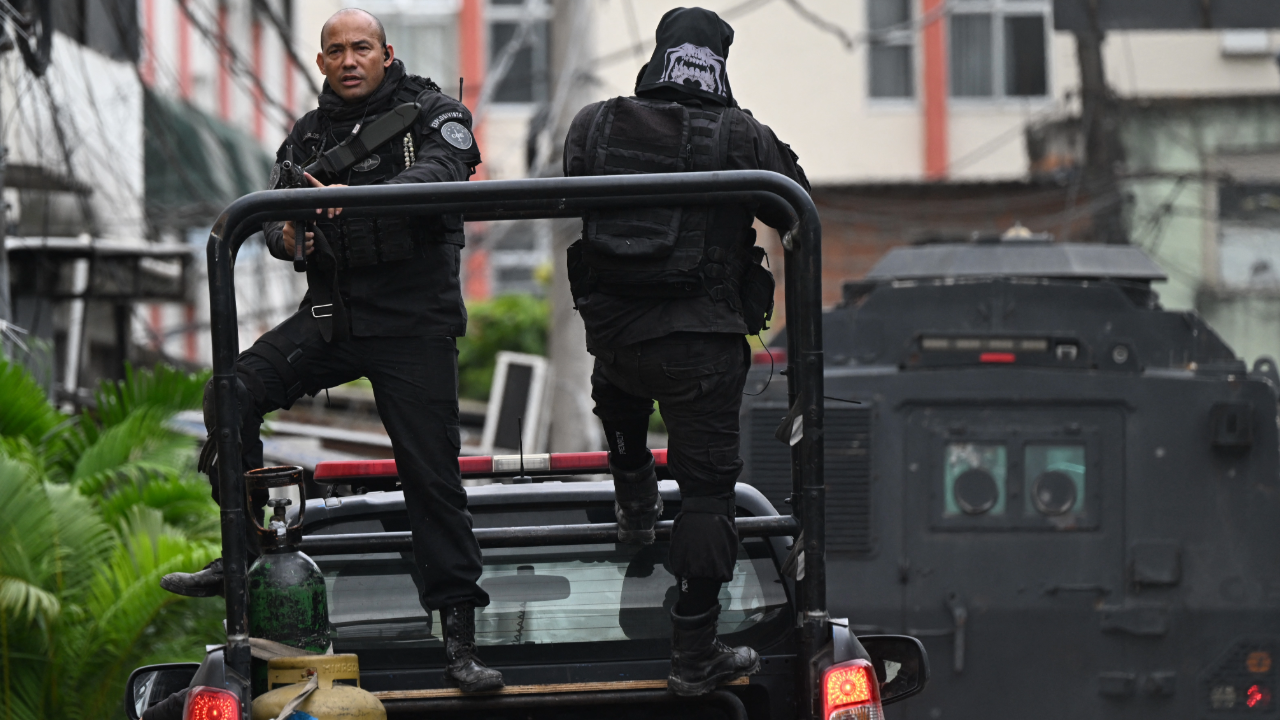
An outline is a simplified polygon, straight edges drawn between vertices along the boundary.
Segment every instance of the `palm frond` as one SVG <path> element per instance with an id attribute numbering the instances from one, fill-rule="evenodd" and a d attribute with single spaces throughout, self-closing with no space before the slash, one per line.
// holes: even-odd
<path id="1" fill-rule="evenodd" d="M 161 408 L 171 414 L 178 411 L 200 408 L 203 395 L 203 388 L 211 373 L 207 372 L 196 374 L 186 373 L 161 363 L 152 370 L 136 370 L 130 365 L 126 365 L 126 378 L 122 381 L 103 380 L 95 392 L 97 407 L 96 414 L 99 423 L 104 427 L 110 427 L 125 421 L 129 415 L 143 407 Z"/>
<path id="2" fill-rule="evenodd" d="M 131 467 L 144 472 L 155 470 L 162 472 L 169 470 L 180 471 L 190 465 L 195 449 L 190 440 L 166 428 L 163 423 L 171 413 L 164 409 L 151 406 L 143 406 L 131 412 L 121 422 L 102 431 L 95 440 L 84 448 L 75 464 L 70 478 L 87 494 L 95 495 L 110 492 L 110 480 L 115 473 L 128 473 Z"/>
<path id="3" fill-rule="evenodd" d="M 36 444 L 64 418 L 49 401 L 43 389 L 22 365 L 0 357 L 0 436 L 22 436 Z"/>
<path id="4" fill-rule="evenodd" d="M 0 574 L 0 610 L 16 621 L 31 623 L 42 621 L 46 624 L 56 619 L 61 610 L 61 603 L 56 595 L 21 578 Z"/>

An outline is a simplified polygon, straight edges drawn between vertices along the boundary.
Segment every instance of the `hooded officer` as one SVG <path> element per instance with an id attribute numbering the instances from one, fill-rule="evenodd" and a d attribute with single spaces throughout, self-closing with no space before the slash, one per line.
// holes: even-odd
<path id="1" fill-rule="evenodd" d="M 363 377 L 370 379 L 380 415 L 391 439 L 412 531 L 417 583 L 424 609 L 441 611 L 449 677 L 466 692 L 502 688 L 502 674 L 485 666 L 476 658 L 474 607 L 488 605 L 489 597 L 477 583 L 483 569 L 457 461 L 460 446 L 455 337 L 465 334 L 466 314 L 460 291 L 459 272 L 463 234 L 460 216 L 344 218 L 339 207 L 317 213 L 315 225 L 305 235 L 309 289 L 298 312 L 266 334 L 237 359 L 243 469 L 263 467 L 260 428 L 264 413 L 291 406 L 299 397 Z M 277 172 L 285 159 L 308 164 L 341 143 L 352 140 L 355 129 L 406 103 L 419 102 L 420 111 L 410 127 L 334 177 L 306 177 L 313 187 L 467 180 L 482 160 L 470 131 L 471 114 L 430 80 L 409 74 L 386 40 L 381 22 L 365 11 L 346 8 L 325 23 L 316 64 L 327 79 L 317 108 L 299 119 L 277 155 Z M 166 575 L 161 584 L 171 592 L 191 596 L 222 594 L 222 565 L 219 559 L 198 573 Z M 270 223 L 263 229 L 272 256 L 292 261 L 298 232 L 293 223 Z M 213 477 L 213 442 L 202 452 L 201 467 Z M 212 432 L 211 392 L 206 389 L 206 423 Z M 266 496 L 253 498 L 260 517 Z"/>
<path id="2" fill-rule="evenodd" d="M 594 356 L 593 397 L 609 443 L 620 542 L 652 544 L 655 524 L 663 510 L 652 456 L 646 445 L 648 421 L 656 399 L 669 432 L 668 468 L 681 487 L 682 504 L 673 529 L 669 559 L 681 589 L 672 612 L 673 652 L 668 687 L 678 695 L 694 696 L 759 669 L 759 657 L 750 647 L 728 648 L 716 638 L 719 588 L 732 577 L 738 546 L 734 517 L 734 486 L 743 466 L 739 454 L 739 411 L 750 355 L 745 335 L 759 333 L 772 307 L 773 277 L 761 264 L 763 249 L 754 246 L 753 206 L 710 206 L 593 212 L 584 218 L 583 237 L 569 249 L 568 263 L 572 295 L 586 327 L 588 349 Z M 565 176 L 755 169 L 776 171 L 809 187 L 791 149 L 735 102 L 725 67 L 734 30 L 712 11 L 678 8 L 665 13 L 656 31 L 657 47 L 637 78 L 635 96 L 588 105 L 573 119 L 563 154 Z M 761 217 L 772 226 L 785 227 L 786 218 Z"/>

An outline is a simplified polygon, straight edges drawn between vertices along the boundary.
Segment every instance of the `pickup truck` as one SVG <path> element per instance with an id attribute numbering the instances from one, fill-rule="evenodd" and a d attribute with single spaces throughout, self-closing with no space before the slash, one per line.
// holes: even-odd
<path id="1" fill-rule="evenodd" d="M 799 688 L 794 667 L 801 662 L 795 624 L 792 518 L 780 515 L 753 486 L 737 485 L 737 521 L 741 538 L 733 580 L 722 589 L 719 634 L 727 643 L 751 645 L 763 656 L 761 672 L 696 700 L 681 699 L 666 692 L 671 630 L 668 614 L 677 594 L 664 540 L 646 547 L 613 542 L 613 485 L 590 477 L 608 470 L 606 452 L 524 456 L 525 482 L 513 483 L 514 456 L 462 458 L 465 479 L 487 483 L 468 487 L 468 500 L 485 559 L 481 585 L 490 595 L 492 604 L 477 611 L 477 641 L 485 661 L 503 672 L 508 688 L 492 695 L 465 696 L 445 683 L 440 623 L 421 608 L 407 541 L 408 521 L 401 491 L 388 489 L 307 501 L 301 544 L 325 574 L 334 652 L 359 655 L 361 686 L 379 697 L 391 718 L 483 713 L 485 717 L 652 717 L 722 717 L 731 720 L 779 720 L 793 718 L 813 691 L 831 706 L 839 704 L 840 686 L 831 679 L 869 659 L 877 677 L 879 693 L 842 706 L 848 719 L 879 720 L 880 705 L 898 701 L 922 691 L 928 676 L 928 662 L 918 641 L 904 636 L 853 636 L 846 620 L 833 619 L 830 656 L 822 659 L 822 688 Z M 186 687 L 226 687 L 222 645 L 210 648 L 203 663 L 139 668 L 130 680 L 124 703 L 130 720 L 158 718 L 161 709 L 146 710 Z M 339 488 L 394 487 L 394 461 L 320 463 L 315 480 Z M 345 537 L 379 535 L 388 552 L 348 552 Z M 675 481 L 661 481 L 665 522 L 679 513 L 680 495 Z M 665 451 L 657 451 L 658 467 L 665 468 Z M 668 536 L 670 521 L 658 526 Z"/>
<path id="2" fill-rule="evenodd" d="M 219 720 L 246 720 L 252 709 L 252 654 L 267 650 L 249 637 L 246 483 L 236 442 L 240 419 L 234 389 L 238 339 L 234 279 L 237 249 L 267 221 L 310 217 L 317 208 L 342 207 L 346 216 L 465 214 L 467 221 L 587 217 L 602 209 L 728 204 L 749 207 L 775 225 L 786 253 L 787 391 L 775 437 L 789 448 L 791 478 L 790 515 L 781 516 L 753 489 L 739 488 L 739 579 L 729 585 L 721 633 L 762 650 L 763 670 L 754 680 L 703 698 L 691 712 L 704 716 L 708 702 L 733 717 L 845 720 L 881 720 L 881 705 L 919 691 L 927 678 L 927 662 L 919 642 L 905 637 L 857 638 L 827 611 L 822 322 L 822 230 L 817 208 L 802 187 L 780 174 L 759 170 L 391 185 L 266 191 L 249 194 L 229 205 L 211 229 L 208 248 L 215 427 L 211 431 L 217 448 L 226 603 L 226 644 L 221 650 L 221 674 L 212 659 L 187 682 L 189 699 L 207 691 L 223 699 L 186 706 L 217 708 Z M 664 689 L 668 639 L 662 621 L 669 573 L 661 568 L 665 544 L 647 550 L 616 547 L 616 524 L 606 521 L 612 496 L 609 483 L 519 483 L 526 487 L 473 490 L 477 538 L 493 570 L 483 580 L 496 600 L 481 615 L 486 660 L 503 669 L 511 688 L 491 697 L 465 697 L 440 685 L 440 672 L 431 668 L 434 637 L 424 632 L 425 618 L 408 599 L 412 575 L 401 562 L 412 546 L 390 467 L 373 463 L 347 469 L 351 478 L 383 478 L 385 488 L 358 501 L 335 497 L 316 503 L 301 550 L 321 560 L 333 579 L 327 593 L 340 649 L 366 643 L 360 663 L 370 689 L 381 692 L 391 713 L 510 711 L 511 716 L 562 715 L 580 707 L 617 714 L 651 713 L 653 703 L 685 707 Z M 136 716 L 150 705 L 154 689 L 184 686 L 176 670 L 159 669 L 136 674 L 125 695 Z M 559 477 L 602 473 L 608 464 L 601 453 L 591 459 L 549 455 L 525 467 Z M 489 457 L 489 467 L 463 467 L 463 471 L 514 477 L 518 461 Z M 671 512 L 679 505 L 674 486 L 666 486 Z M 658 539 L 669 538 L 671 520 L 663 520 Z"/>

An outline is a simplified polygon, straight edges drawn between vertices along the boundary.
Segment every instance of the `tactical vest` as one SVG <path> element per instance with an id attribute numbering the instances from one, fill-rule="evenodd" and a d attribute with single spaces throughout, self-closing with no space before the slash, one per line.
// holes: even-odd
<path id="1" fill-rule="evenodd" d="M 433 217 L 342 217 L 317 221 L 317 225 L 330 241 L 338 268 L 366 267 L 380 263 L 401 261 L 413 258 L 417 244 L 434 240 L 463 246 L 463 219 L 459 214 Z M 370 155 L 347 171 L 347 177 L 330 180 L 360 186 L 384 183 L 411 166 L 428 134 L 419 121 L 395 139 L 373 149 Z M 411 102 L 429 86 L 415 76 L 406 76 L 389 107 Z"/>
<path id="2" fill-rule="evenodd" d="M 740 310 L 739 283 L 747 260 L 751 219 L 748 209 L 734 206 L 685 206 L 592 211 L 584 216 L 584 233 L 580 248 L 581 267 L 573 291 L 575 299 L 591 292 L 652 297 L 692 297 L 707 294 Z M 728 153 L 730 119 L 741 110 L 711 106 L 702 109 L 671 102 L 619 97 L 602 103 L 586 136 L 586 175 L 616 175 L 713 171 L 723 169 Z"/>

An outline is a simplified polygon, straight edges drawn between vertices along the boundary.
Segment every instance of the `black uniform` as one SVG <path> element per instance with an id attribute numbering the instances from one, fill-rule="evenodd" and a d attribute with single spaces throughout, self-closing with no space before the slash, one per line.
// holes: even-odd
<path id="1" fill-rule="evenodd" d="M 772 279 L 760 264 L 764 251 L 754 247 L 753 206 L 713 206 L 601 212 L 585 217 L 583 238 L 570 249 L 569 265 L 573 295 L 586 327 L 588 349 L 596 358 L 592 382 L 595 411 L 603 423 L 616 473 L 645 467 L 652 457 L 645 444 L 648 419 L 656 399 L 669 432 L 668 468 L 680 485 L 684 501 L 672 535 L 671 567 L 679 577 L 721 583 L 731 579 L 737 547 L 732 491 L 743 465 L 739 455 L 739 407 L 750 359 L 745 334 L 759 331 L 766 305 L 772 306 Z M 637 80 L 636 95 L 586 106 L 574 119 L 565 142 L 565 176 L 746 169 L 775 170 L 809 187 L 791 149 L 734 102 L 724 65 L 733 30 L 713 13 L 696 9 L 670 11 L 659 24 L 657 49 Z M 764 221 L 780 226 L 786 219 L 764 217 Z"/>
<path id="2" fill-rule="evenodd" d="M 266 334 L 238 358 L 237 371 L 244 384 L 241 401 L 243 468 L 263 466 L 260 427 L 264 413 L 291 406 L 300 396 L 362 377 L 370 379 L 381 418 L 391 439 L 410 520 L 424 606 L 434 609 L 465 602 L 488 605 L 488 595 L 477 585 L 482 566 L 457 462 L 460 445 L 455 337 L 465 334 L 466 320 L 459 279 L 462 227 L 460 217 L 358 219 L 341 217 L 316 221 L 324 236 L 328 264 L 321 262 L 320 241 L 308 261 L 309 291 L 297 313 Z M 470 132 L 471 115 L 462 104 L 444 95 L 428 80 L 407 74 L 400 60 L 394 60 L 382 85 L 365 101 L 347 105 L 326 84 L 318 108 L 299 119 L 276 157 L 279 162 L 291 157 L 305 163 L 347 138 L 356 124 L 369 121 L 428 90 L 416 124 L 338 177 L 320 177 L 321 182 L 360 185 L 467 180 L 481 159 Z M 291 260 L 283 245 L 282 222 L 264 226 L 267 246 L 275 257 Z"/>

